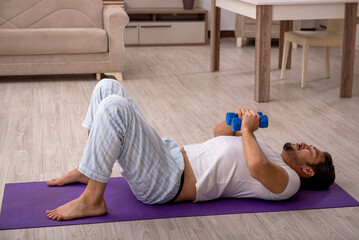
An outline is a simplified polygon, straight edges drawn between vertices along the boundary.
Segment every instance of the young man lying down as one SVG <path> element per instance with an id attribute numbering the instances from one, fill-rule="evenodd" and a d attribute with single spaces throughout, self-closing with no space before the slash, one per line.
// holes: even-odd
<path id="1" fill-rule="evenodd" d="M 214 138 L 199 144 L 186 145 L 181 148 L 171 139 L 162 139 L 154 129 L 150 126 L 136 104 L 119 82 L 111 79 L 104 79 L 98 83 L 93 92 L 90 104 L 83 126 L 89 130 L 89 136 L 83 156 L 79 166 L 63 176 L 46 182 L 50 186 L 60 186 L 77 182 L 87 184 L 86 188 L 80 197 L 69 202 L 53 210 L 46 211 L 48 218 L 55 220 L 66 220 L 106 214 L 107 208 L 103 197 L 107 182 L 111 175 L 113 167 L 116 161 L 120 166 L 122 175 L 127 181 L 133 193 L 138 200 L 146 204 L 157 204 L 186 201 L 207 201 L 223 197 L 240 198 L 256 198 L 270 200 L 283 200 L 291 197 L 297 192 L 300 186 L 315 189 L 326 189 L 334 182 L 335 173 L 330 154 L 305 143 L 285 143 L 281 154 L 276 153 L 264 142 L 256 139 L 254 132 L 259 128 L 259 116 L 256 112 L 243 108 L 236 109 L 236 113 L 242 121 L 242 131 L 235 132 L 224 122 L 218 124 L 214 129 Z"/>

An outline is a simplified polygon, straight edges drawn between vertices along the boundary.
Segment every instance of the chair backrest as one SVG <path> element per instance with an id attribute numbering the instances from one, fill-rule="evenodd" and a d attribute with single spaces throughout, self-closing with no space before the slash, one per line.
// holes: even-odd
<path id="1" fill-rule="evenodd" d="M 343 35 L 344 29 L 344 19 L 328 19 L 327 31 L 330 32 L 338 34 Z"/>
<path id="2" fill-rule="evenodd" d="M 38 28 L 102 28 L 103 24 L 103 16 L 102 18 L 103 7 L 102 0 L 0 0 L 0 28 L 9 29 Z"/>

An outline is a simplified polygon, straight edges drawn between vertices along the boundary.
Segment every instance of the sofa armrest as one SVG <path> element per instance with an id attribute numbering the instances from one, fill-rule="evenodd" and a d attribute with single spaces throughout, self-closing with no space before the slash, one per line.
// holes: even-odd
<path id="1" fill-rule="evenodd" d="M 108 37 L 108 41 L 110 60 L 111 61 L 110 68 L 110 72 L 123 72 L 125 64 L 125 58 L 124 35 L 124 27 L 128 24 L 129 20 L 127 13 L 123 10 L 121 6 L 117 5 L 106 5 L 103 10 L 104 28 L 107 33 Z"/>

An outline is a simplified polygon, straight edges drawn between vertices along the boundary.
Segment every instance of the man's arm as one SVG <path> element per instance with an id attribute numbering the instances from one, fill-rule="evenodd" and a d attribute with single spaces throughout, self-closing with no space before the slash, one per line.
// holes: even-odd
<path id="1" fill-rule="evenodd" d="M 242 135 L 241 131 L 233 131 L 231 127 L 232 126 L 228 126 L 225 121 L 223 121 L 215 126 L 213 129 L 213 133 L 215 137 L 220 136 L 242 136 Z M 245 112 L 250 111 L 246 108 L 237 108 L 235 112 L 235 114 L 241 118 L 244 114 Z"/>
<path id="2" fill-rule="evenodd" d="M 213 133 L 215 137 L 220 136 L 240 136 L 242 135 L 240 131 L 233 131 L 231 127 L 232 126 L 228 126 L 225 121 L 222 122 L 216 125 L 213 129 Z"/>
<path id="3" fill-rule="evenodd" d="M 289 178 L 287 172 L 282 167 L 277 164 L 270 162 L 264 154 L 260 148 L 254 135 L 254 131 L 258 130 L 259 124 L 259 115 L 253 111 L 247 111 L 243 116 L 242 125 L 242 129 L 243 147 L 245 159 L 249 170 L 252 177 L 256 179 L 260 182 L 269 190 L 273 193 L 278 194 L 284 191 L 288 183 Z"/>

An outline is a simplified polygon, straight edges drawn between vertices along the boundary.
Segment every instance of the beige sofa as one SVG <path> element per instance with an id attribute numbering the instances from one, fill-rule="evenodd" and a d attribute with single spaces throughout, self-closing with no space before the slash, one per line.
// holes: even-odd
<path id="1" fill-rule="evenodd" d="M 122 74 L 125 64 L 125 51 L 123 37 L 124 29 L 129 20 L 125 11 L 119 6 L 113 5 L 103 6 L 102 0 L 8 0 L 0 2 L 0 76 L 27 75 L 70 74 L 81 74 L 96 73 L 97 79 L 104 73 L 114 75 L 118 80 L 122 80 Z"/>
<path id="2" fill-rule="evenodd" d="M 237 47 L 241 47 L 244 39 L 247 38 L 255 38 L 256 36 L 256 20 L 239 14 L 236 15 L 235 26 L 235 35 L 237 39 Z M 272 21 L 272 27 L 271 38 L 274 39 L 279 39 L 280 31 L 280 21 Z M 294 21 L 293 24 L 293 30 L 296 31 L 300 30 L 300 21 Z"/>

